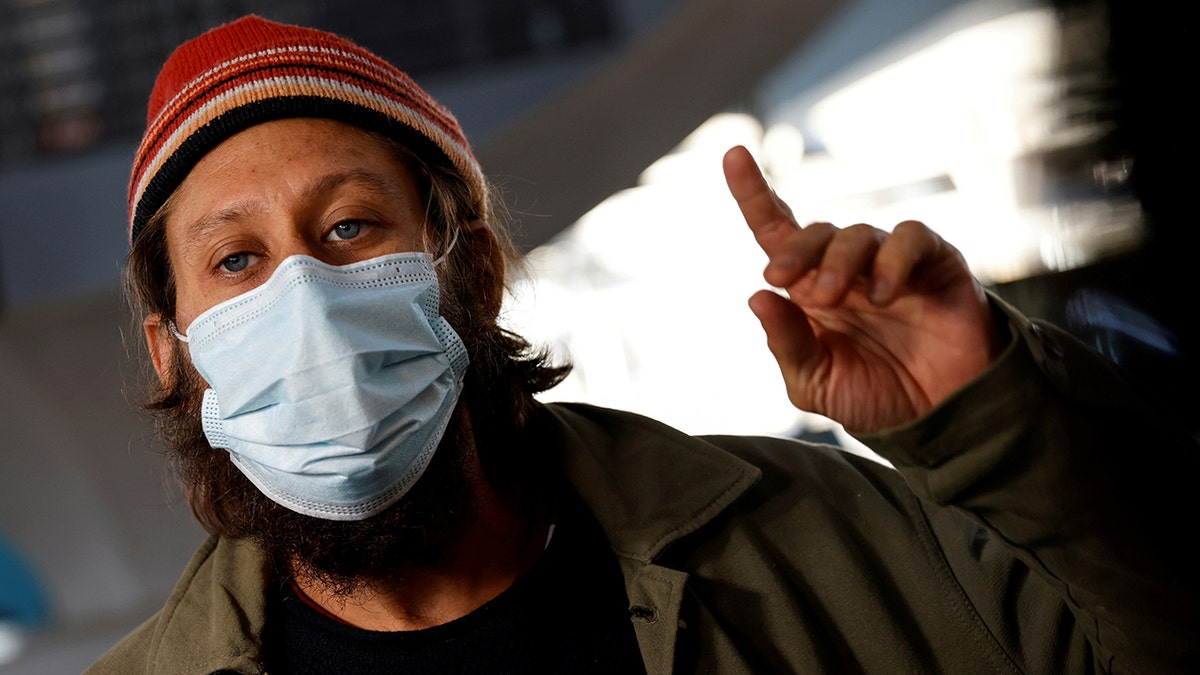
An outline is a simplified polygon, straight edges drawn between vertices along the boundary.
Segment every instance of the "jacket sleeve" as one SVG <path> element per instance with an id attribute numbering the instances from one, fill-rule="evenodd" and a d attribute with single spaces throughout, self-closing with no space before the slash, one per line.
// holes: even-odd
<path id="1" fill-rule="evenodd" d="M 1164 419 L 1113 364 L 1057 328 L 1027 319 L 996 300 L 1014 338 L 1002 356 L 980 377 L 912 425 L 860 438 L 900 470 L 921 500 L 947 560 L 978 613 L 1013 659 L 1038 673 L 1055 662 L 1054 650 L 1072 639 L 1063 633 L 1083 632 L 1094 664 L 1103 671 L 1153 673 L 1200 672 L 1200 619 L 1197 558 L 1190 540 L 1198 456 L 1195 440 Z M 1039 578 L 1022 575 L 1023 566 L 996 565 L 988 550 L 998 548 L 1024 562 Z M 1036 622 L 1064 603 L 1076 620 L 1072 626 Z M 981 527 L 975 541 L 964 545 L 961 521 L 953 511 L 963 512 Z"/>

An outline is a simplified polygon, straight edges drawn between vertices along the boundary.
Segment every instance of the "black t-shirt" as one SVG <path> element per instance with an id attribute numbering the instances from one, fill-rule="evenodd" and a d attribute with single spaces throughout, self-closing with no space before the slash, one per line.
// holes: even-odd
<path id="1" fill-rule="evenodd" d="M 421 673 L 645 673 L 629 614 L 627 597 L 616 559 L 599 527 L 581 505 L 564 503 L 550 545 L 534 568 L 503 593 L 465 617 L 424 630 L 393 632 L 370 631 L 351 627 L 326 616 L 299 599 L 288 584 L 273 584 L 272 610 L 273 626 L 268 635 L 269 672 L 302 675 Z"/>

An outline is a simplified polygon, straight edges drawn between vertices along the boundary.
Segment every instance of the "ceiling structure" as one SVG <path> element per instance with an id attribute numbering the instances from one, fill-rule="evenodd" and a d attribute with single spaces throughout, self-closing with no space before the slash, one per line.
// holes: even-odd
<path id="1" fill-rule="evenodd" d="M 412 62 L 421 83 L 458 115 L 491 177 L 500 183 L 514 213 L 521 214 L 517 242 L 527 250 L 545 241 L 613 192 L 634 184 L 640 171 L 672 148 L 709 116 L 726 108 L 757 108 L 770 75 L 791 62 L 791 72 L 773 83 L 775 97 L 793 97 L 891 43 L 962 0 L 914 0 L 902 10 L 879 0 L 762 0 L 752 9 L 732 0 L 464 0 L 403 3 L 412 15 L 396 16 L 398 4 L 372 0 L 345 3 L 266 0 L 182 0 L 168 4 L 146 0 L 2 0 L 0 8 L 0 156 L 0 307 L 15 308 L 114 287 L 127 245 L 123 234 L 125 181 L 153 73 L 173 44 L 244 11 L 341 31 L 400 63 Z M 29 228 L 58 234 L 53 250 L 25 232 Z M 822 45 L 813 53 L 805 50 L 811 38 Z M 1020 6 L 1027 3 L 997 0 L 991 4 Z M 372 18 L 353 25 L 352 16 Z"/>

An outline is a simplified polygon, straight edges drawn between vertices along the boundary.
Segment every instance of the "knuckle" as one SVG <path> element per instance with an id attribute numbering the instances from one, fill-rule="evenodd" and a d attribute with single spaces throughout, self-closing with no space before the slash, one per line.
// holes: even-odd
<path id="1" fill-rule="evenodd" d="M 856 240 L 874 241 L 879 242 L 887 235 L 883 231 L 869 224 L 863 223 L 857 223 L 845 229 L 846 234 Z"/>
<path id="2" fill-rule="evenodd" d="M 778 240 L 782 240 L 794 234 L 797 229 L 793 223 L 785 218 L 774 218 L 763 223 L 755 229 L 755 233 L 756 237 L 763 241 Z"/>
<path id="3" fill-rule="evenodd" d="M 915 220 L 906 220 L 897 224 L 893 229 L 893 234 L 900 234 L 909 236 L 920 235 L 927 235 L 931 234 L 931 230 L 923 222 Z"/>
<path id="4" fill-rule="evenodd" d="M 773 196 L 779 210 L 790 218 L 794 219 L 794 214 L 791 206 L 776 193 L 772 191 Z"/>
<path id="5" fill-rule="evenodd" d="M 878 248 L 883 239 L 883 233 L 870 225 L 859 223 L 848 227 L 838 232 L 830 245 L 829 249 L 838 251 L 842 256 L 863 254 Z"/>

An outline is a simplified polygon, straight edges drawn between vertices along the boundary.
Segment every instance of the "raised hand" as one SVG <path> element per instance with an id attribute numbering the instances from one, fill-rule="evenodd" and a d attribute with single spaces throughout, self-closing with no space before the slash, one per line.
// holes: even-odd
<path id="1" fill-rule="evenodd" d="M 757 241 L 770 260 L 763 274 L 768 284 L 786 290 L 787 297 L 763 289 L 750 299 L 750 306 L 764 327 L 769 347 L 781 368 L 790 401 L 798 408 L 825 415 L 852 431 L 870 432 L 905 424 L 926 412 L 981 373 L 1001 349 L 1001 339 L 981 285 L 973 277 L 960 253 L 919 221 L 898 223 L 891 234 L 862 223 L 841 229 L 825 222 L 799 227 L 789 207 L 770 189 L 749 152 L 739 145 L 724 155 L 726 181 Z"/>

